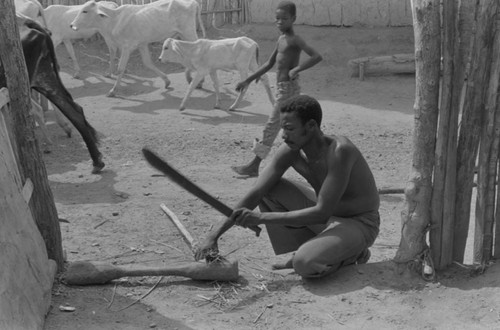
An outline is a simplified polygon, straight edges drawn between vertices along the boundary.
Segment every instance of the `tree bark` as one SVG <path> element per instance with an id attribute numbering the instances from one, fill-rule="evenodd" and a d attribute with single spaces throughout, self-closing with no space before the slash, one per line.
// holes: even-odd
<path id="1" fill-rule="evenodd" d="M 10 97 L 10 118 L 12 118 L 17 160 L 23 183 L 30 177 L 34 185 L 34 191 L 29 205 L 34 218 L 45 242 L 49 258 L 55 260 L 60 271 L 64 263 L 59 222 L 57 212 L 50 187 L 48 183 L 46 170 L 34 131 L 34 121 L 30 114 L 30 98 L 28 77 L 15 17 L 13 0 L 0 1 L 0 59 L 3 66 Z"/>
<path id="2" fill-rule="evenodd" d="M 406 205 L 402 215 L 402 235 L 398 251 L 394 259 L 396 263 L 402 264 L 410 262 L 427 249 L 426 234 L 430 221 L 430 211 L 432 187 L 432 175 L 434 160 L 435 137 L 438 117 L 440 58 L 440 0 L 414 0 L 412 3 L 413 21 L 415 37 L 416 85 L 416 92 L 414 108 L 415 116 L 415 123 L 413 141 L 413 156 L 411 172 L 405 191 L 406 199 Z"/>

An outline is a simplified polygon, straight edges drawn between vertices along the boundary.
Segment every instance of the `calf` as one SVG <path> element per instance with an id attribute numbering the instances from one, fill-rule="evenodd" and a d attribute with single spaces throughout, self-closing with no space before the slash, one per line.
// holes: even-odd
<path id="1" fill-rule="evenodd" d="M 81 107 L 74 100 L 61 81 L 58 72 L 59 67 L 56 59 L 54 49 L 51 38 L 47 31 L 31 20 L 25 20 L 23 25 L 20 29 L 20 36 L 31 88 L 48 98 L 70 121 L 80 133 L 88 149 L 93 162 L 93 166 L 92 173 L 98 173 L 105 165 L 102 161 L 102 155 L 97 147 L 98 139 L 96 131 L 87 121 Z M 0 87 L 6 87 L 6 79 L 3 67 L 0 64 Z"/>
<path id="2" fill-rule="evenodd" d="M 201 7 L 195 0 L 160 0 L 144 5 L 123 5 L 116 8 L 109 8 L 91 0 L 84 4 L 71 24 L 74 30 L 85 28 L 94 28 L 104 35 L 110 35 L 112 39 L 120 48 L 121 55 L 118 66 L 118 77 L 112 89 L 108 92 L 108 96 L 114 96 L 117 88 L 125 71 L 131 52 L 138 47 L 144 65 L 158 74 L 165 82 L 165 89 L 171 83 L 166 74 L 157 68 L 152 62 L 148 46 L 152 42 L 164 41 L 167 37 L 179 36 L 183 39 L 192 41 L 198 39 L 196 28 L 196 20 L 200 24 L 204 37 L 205 31 L 201 19 Z"/>
<path id="3" fill-rule="evenodd" d="M 70 26 L 71 23 L 76 17 L 83 5 L 75 5 L 71 6 L 63 5 L 51 5 L 44 9 L 45 18 L 47 23 L 47 27 L 51 32 L 55 49 L 62 42 L 63 42 L 73 62 L 73 65 L 75 72 L 73 76 L 78 79 L 80 74 L 80 69 L 71 40 L 89 38 L 99 32 L 94 28 L 74 30 Z M 116 53 L 118 48 L 116 44 L 112 41 L 111 35 L 106 31 L 102 31 L 101 34 L 108 48 L 110 56 L 109 69 L 109 73 L 106 75 L 110 75 L 116 71 L 115 68 Z M 117 8 L 118 6 L 115 2 L 107 1 L 100 1 L 99 4 L 110 8 Z"/>
<path id="4" fill-rule="evenodd" d="M 247 37 L 240 37 L 217 40 L 199 39 L 192 42 L 176 40 L 171 38 L 165 39 L 160 57 L 161 62 L 171 61 L 180 63 L 187 68 L 196 71 L 196 75 L 192 81 L 180 105 L 180 110 L 184 110 L 186 102 L 192 92 L 199 82 L 208 74 L 209 74 L 213 83 L 216 95 L 215 108 L 220 108 L 219 84 L 217 74 L 217 70 L 238 70 L 242 81 L 247 78 L 249 71 L 253 73 L 258 69 L 258 44 L 253 40 Z M 268 95 L 270 102 L 274 105 L 274 98 L 270 88 L 268 77 L 265 74 L 260 77 Z M 229 110 L 235 110 L 247 90 L 243 89 L 240 93 L 234 103 L 230 106 Z"/>

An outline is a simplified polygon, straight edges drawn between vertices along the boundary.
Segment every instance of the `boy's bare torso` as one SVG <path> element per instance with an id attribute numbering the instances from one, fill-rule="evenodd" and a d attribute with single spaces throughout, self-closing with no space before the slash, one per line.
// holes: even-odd
<path id="1" fill-rule="evenodd" d="M 300 54 L 302 50 L 297 41 L 299 37 L 295 34 L 287 35 L 289 34 L 284 34 L 279 37 L 277 44 L 277 53 L 276 57 L 277 69 L 277 82 L 290 81 L 289 72 L 292 68 L 296 67 L 299 63 L 300 58 Z"/>

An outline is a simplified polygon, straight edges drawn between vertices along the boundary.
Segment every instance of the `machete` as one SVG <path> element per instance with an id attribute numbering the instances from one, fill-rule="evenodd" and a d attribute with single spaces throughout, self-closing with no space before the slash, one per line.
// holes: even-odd
<path id="1" fill-rule="evenodd" d="M 142 151 L 146 160 L 147 160 L 149 164 L 166 175 L 173 181 L 180 186 L 192 194 L 208 204 L 227 217 L 231 216 L 233 210 L 225 204 L 220 201 L 195 184 L 175 169 L 153 152 L 146 148 L 143 148 Z M 259 236 L 260 234 L 261 228 L 257 226 L 247 227 L 252 230 Z"/>

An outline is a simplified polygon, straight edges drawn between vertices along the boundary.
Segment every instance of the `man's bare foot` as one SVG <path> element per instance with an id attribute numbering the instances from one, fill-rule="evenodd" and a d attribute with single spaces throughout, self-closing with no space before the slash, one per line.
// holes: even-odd
<path id="1" fill-rule="evenodd" d="M 289 259 L 286 263 L 277 263 L 272 265 L 272 269 L 274 270 L 287 269 L 292 269 L 293 267 L 293 259 Z"/>
<path id="2" fill-rule="evenodd" d="M 259 167 L 255 168 L 251 166 L 247 165 L 244 165 L 240 166 L 231 166 L 231 169 L 238 174 L 245 176 L 252 177 L 257 177 L 259 173 Z"/>

